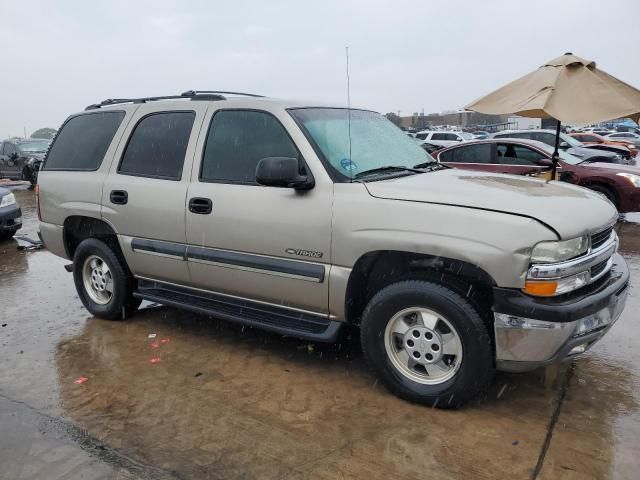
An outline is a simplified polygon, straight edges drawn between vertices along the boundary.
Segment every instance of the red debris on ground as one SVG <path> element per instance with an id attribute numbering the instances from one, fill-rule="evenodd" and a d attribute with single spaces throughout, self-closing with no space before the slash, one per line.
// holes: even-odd
<path id="1" fill-rule="evenodd" d="M 170 339 L 169 338 L 165 338 L 160 340 L 161 344 L 166 344 L 170 342 Z"/>
<path id="2" fill-rule="evenodd" d="M 151 357 L 150 363 L 155 364 L 159 363 L 161 360 L 161 358 L 159 357 L 153 357 L 152 359 Z"/>
<path id="3" fill-rule="evenodd" d="M 73 382 L 76 384 L 81 384 L 85 383 L 88 379 L 87 377 L 81 376 Z"/>
<path id="4" fill-rule="evenodd" d="M 157 342 L 152 342 L 150 345 L 150 346 L 152 349 L 156 349 L 159 348 L 160 344 Z"/>

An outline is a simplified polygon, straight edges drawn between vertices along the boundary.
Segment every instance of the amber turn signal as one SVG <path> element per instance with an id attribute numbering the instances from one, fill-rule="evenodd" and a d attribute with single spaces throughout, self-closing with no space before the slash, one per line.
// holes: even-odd
<path id="1" fill-rule="evenodd" d="M 553 296 L 556 292 L 558 284 L 556 281 L 533 281 L 527 280 L 525 284 L 524 292 L 531 295 L 540 296 Z"/>

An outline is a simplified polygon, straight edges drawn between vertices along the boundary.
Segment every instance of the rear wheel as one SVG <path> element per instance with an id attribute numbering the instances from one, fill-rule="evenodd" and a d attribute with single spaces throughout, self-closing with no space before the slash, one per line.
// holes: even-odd
<path id="1" fill-rule="evenodd" d="M 414 402 L 442 408 L 456 408 L 477 395 L 487 387 L 493 376 L 494 371 L 492 343 L 485 324 L 472 304 L 452 290 L 442 285 L 425 281 L 403 281 L 386 287 L 374 296 L 365 309 L 361 326 L 361 340 L 365 356 L 387 388 L 400 397 Z"/>
<path id="2" fill-rule="evenodd" d="M 140 306 L 141 300 L 133 297 L 133 292 L 135 288 L 135 280 L 129 272 L 123 259 L 106 243 L 96 239 L 88 239 L 81 242 L 74 255 L 74 282 L 81 300 L 85 306 L 93 315 L 107 319 L 120 320 L 129 317 Z"/>

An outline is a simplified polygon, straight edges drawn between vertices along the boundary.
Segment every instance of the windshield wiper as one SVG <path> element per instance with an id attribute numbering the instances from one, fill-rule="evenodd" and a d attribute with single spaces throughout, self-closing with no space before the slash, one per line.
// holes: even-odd
<path id="1" fill-rule="evenodd" d="M 402 166 L 395 166 L 384 166 L 366 170 L 355 175 L 354 178 L 360 178 L 364 176 L 372 175 L 378 173 L 382 173 L 392 171 L 404 171 L 416 173 L 424 173 L 424 171 L 413 168 Z"/>
<path id="2" fill-rule="evenodd" d="M 424 162 L 413 166 L 414 169 L 424 169 L 429 168 L 432 170 L 450 168 L 444 165 L 443 165 L 436 161 L 427 161 L 429 162 Z"/>

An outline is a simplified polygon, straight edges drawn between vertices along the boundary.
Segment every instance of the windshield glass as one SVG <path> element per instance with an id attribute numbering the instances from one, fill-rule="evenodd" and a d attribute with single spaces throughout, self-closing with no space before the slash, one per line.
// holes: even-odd
<path id="1" fill-rule="evenodd" d="M 574 165 L 581 163 L 583 160 L 568 153 L 562 150 L 559 150 L 559 156 L 561 160 L 567 163 Z M 538 146 L 547 152 L 552 156 L 555 148 L 541 142 L 540 141 Z"/>
<path id="2" fill-rule="evenodd" d="M 463 132 L 459 133 L 459 135 L 466 140 L 470 140 L 474 139 L 474 135 L 467 132 Z"/>
<path id="3" fill-rule="evenodd" d="M 342 181 L 348 181 L 360 173 L 377 168 L 391 166 L 410 167 L 427 162 L 436 162 L 433 158 L 414 141 L 383 116 L 374 112 L 358 110 L 351 110 L 349 128 L 349 110 L 339 108 L 304 108 L 290 110 L 291 114 L 314 142 L 333 171 Z M 381 175 L 398 172 L 387 171 L 378 173 Z M 351 139 L 351 146 L 349 140 L 349 130 Z"/>
<path id="4" fill-rule="evenodd" d="M 584 146 L 584 144 L 575 138 L 563 133 L 561 133 L 560 137 L 562 141 L 564 141 L 569 144 L 570 147 L 579 147 Z"/>
<path id="5" fill-rule="evenodd" d="M 22 142 L 17 145 L 18 149 L 23 152 L 41 152 L 46 151 L 50 142 L 49 140 L 35 140 L 29 141 Z"/>

